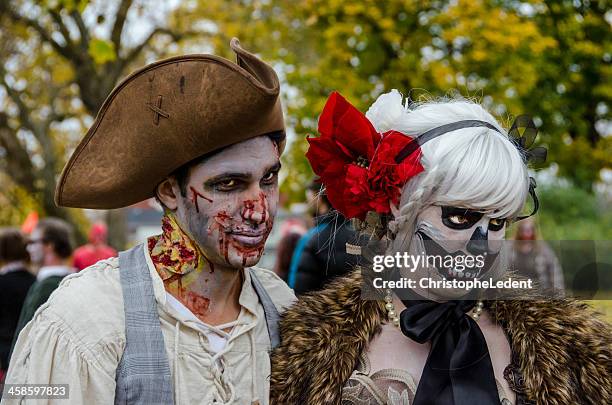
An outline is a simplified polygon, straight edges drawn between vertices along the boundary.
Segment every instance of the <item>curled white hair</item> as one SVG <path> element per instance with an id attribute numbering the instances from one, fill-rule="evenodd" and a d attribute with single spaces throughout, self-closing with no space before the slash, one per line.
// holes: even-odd
<path id="1" fill-rule="evenodd" d="M 420 161 L 425 170 L 406 184 L 402 192 L 398 213 L 402 223 L 398 224 L 404 234 L 412 235 L 418 213 L 431 204 L 459 206 L 482 211 L 499 218 L 512 218 L 520 212 L 528 196 L 529 178 L 526 165 L 521 154 L 497 120 L 479 104 L 465 99 L 441 100 L 405 107 L 397 90 L 381 96 L 368 111 L 370 119 L 375 127 L 398 131 L 412 137 L 418 136 L 434 128 L 462 120 L 478 120 L 486 122 L 498 128 L 500 132 L 486 127 L 470 127 L 449 132 L 422 144 Z"/>
<path id="2" fill-rule="evenodd" d="M 403 97 L 401 93 L 398 90 L 394 89 L 387 93 L 380 95 L 376 101 L 368 110 L 365 115 L 379 133 L 383 133 L 393 129 L 397 123 L 401 121 L 407 112 L 407 107 L 402 103 Z"/>

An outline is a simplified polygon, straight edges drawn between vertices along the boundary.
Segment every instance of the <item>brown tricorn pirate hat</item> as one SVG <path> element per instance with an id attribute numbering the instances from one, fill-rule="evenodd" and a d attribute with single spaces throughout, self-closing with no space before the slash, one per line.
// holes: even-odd
<path id="1" fill-rule="evenodd" d="M 155 62 L 129 75 L 112 91 L 103 104 L 93 124 L 70 158 L 61 175 L 56 190 L 55 201 L 58 206 L 103 209 L 120 208 L 154 196 L 156 186 L 167 176 L 181 166 L 203 155 L 238 142 L 262 135 L 284 131 L 283 116 L 280 103 L 278 78 L 273 68 L 242 48 L 235 37 L 229 44 L 237 56 L 237 63 L 212 55 L 184 55 Z"/>

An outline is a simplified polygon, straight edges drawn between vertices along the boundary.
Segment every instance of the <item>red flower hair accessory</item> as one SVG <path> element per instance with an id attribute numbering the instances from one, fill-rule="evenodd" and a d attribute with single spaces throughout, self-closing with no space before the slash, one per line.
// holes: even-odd
<path id="1" fill-rule="evenodd" d="M 365 219 L 367 212 L 374 211 L 380 214 L 389 214 L 391 203 L 395 204 L 399 203 L 402 188 L 408 180 L 424 170 L 420 162 L 420 153 L 413 153 L 398 164 L 395 159 L 399 152 L 414 139 L 396 131 L 389 131 L 381 134 L 377 132 L 369 120 L 337 92 L 333 92 L 328 99 L 319 120 L 318 131 L 321 136 L 308 138 L 309 149 L 306 155 L 314 171 L 320 178 L 326 189 L 326 194 L 332 206 L 347 218 Z"/>

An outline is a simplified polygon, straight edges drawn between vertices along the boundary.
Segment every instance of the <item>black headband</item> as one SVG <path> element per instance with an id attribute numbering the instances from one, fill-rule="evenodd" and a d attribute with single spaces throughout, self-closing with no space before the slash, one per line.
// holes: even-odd
<path id="1" fill-rule="evenodd" d="M 459 129 L 475 127 L 486 127 L 501 133 L 503 133 L 493 125 L 487 122 L 478 120 L 463 120 L 452 123 L 443 125 L 432 129 L 415 138 L 402 149 L 395 158 L 396 163 L 399 164 L 421 146 L 427 142 L 439 136 Z"/>
<path id="2" fill-rule="evenodd" d="M 429 141 L 439 136 L 459 129 L 477 127 L 485 127 L 493 130 L 501 134 L 503 134 L 498 128 L 487 122 L 479 120 L 463 120 L 452 123 L 443 125 L 429 130 L 415 138 L 402 149 L 395 158 L 395 162 L 399 164 L 424 144 Z M 542 162 L 546 159 L 546 149 L 541 147 L 534 148 L 533 153 L 526 149 L 534 142 L 537 130 L 532 120 L 528 116 L 522 115 L 516 119 L 511 128 L 511 133 L 516 135 L 513 136 L 514 142 L 520 152 L 524 154 L 528 160 L 538 160 Z M 517 221 L 533 216 L 539 210 L 539 201 L 535 192 L 536 182 L 534 178 L 530 177 L 529 188 L 529 192 L 534 202 L 534 206 L 532 211 L 529 215 L 517 217 Z M 518 127 L 525 127 L 526 131 L 523 136 L 519 134 Z"/>

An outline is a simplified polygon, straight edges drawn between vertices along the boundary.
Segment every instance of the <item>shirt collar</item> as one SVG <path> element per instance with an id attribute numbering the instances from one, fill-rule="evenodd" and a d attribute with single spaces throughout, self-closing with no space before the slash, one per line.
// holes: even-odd
<path id="1" fill-rule="evenodd" d="M 14 261 L 8 263 L 0 268 L 0 275 L 2 275 L 19 270 L 24 269 L 25 269 L 25 262 L 21 261 Z"/>
<path id="2" fill-rule="evenodd" d="M 41 281 L 49 277 L 54 276 L 65 276 L 74 272 L 73 268 L 63 265 L 59 265 L 55 266 L 45 266 L 40 268 L 37 274 L 37 281 Z"/>
<path id="3" fill-rule="evenodd" d="M 259 297 L 254 289 L 251 278 L 250 268 L 243 268 L 243 283 L 241 293 L 239 297 L 239 304 L 254 315 L 255 317 L 257 313 L 257 306 L 259 301 Z"/>

